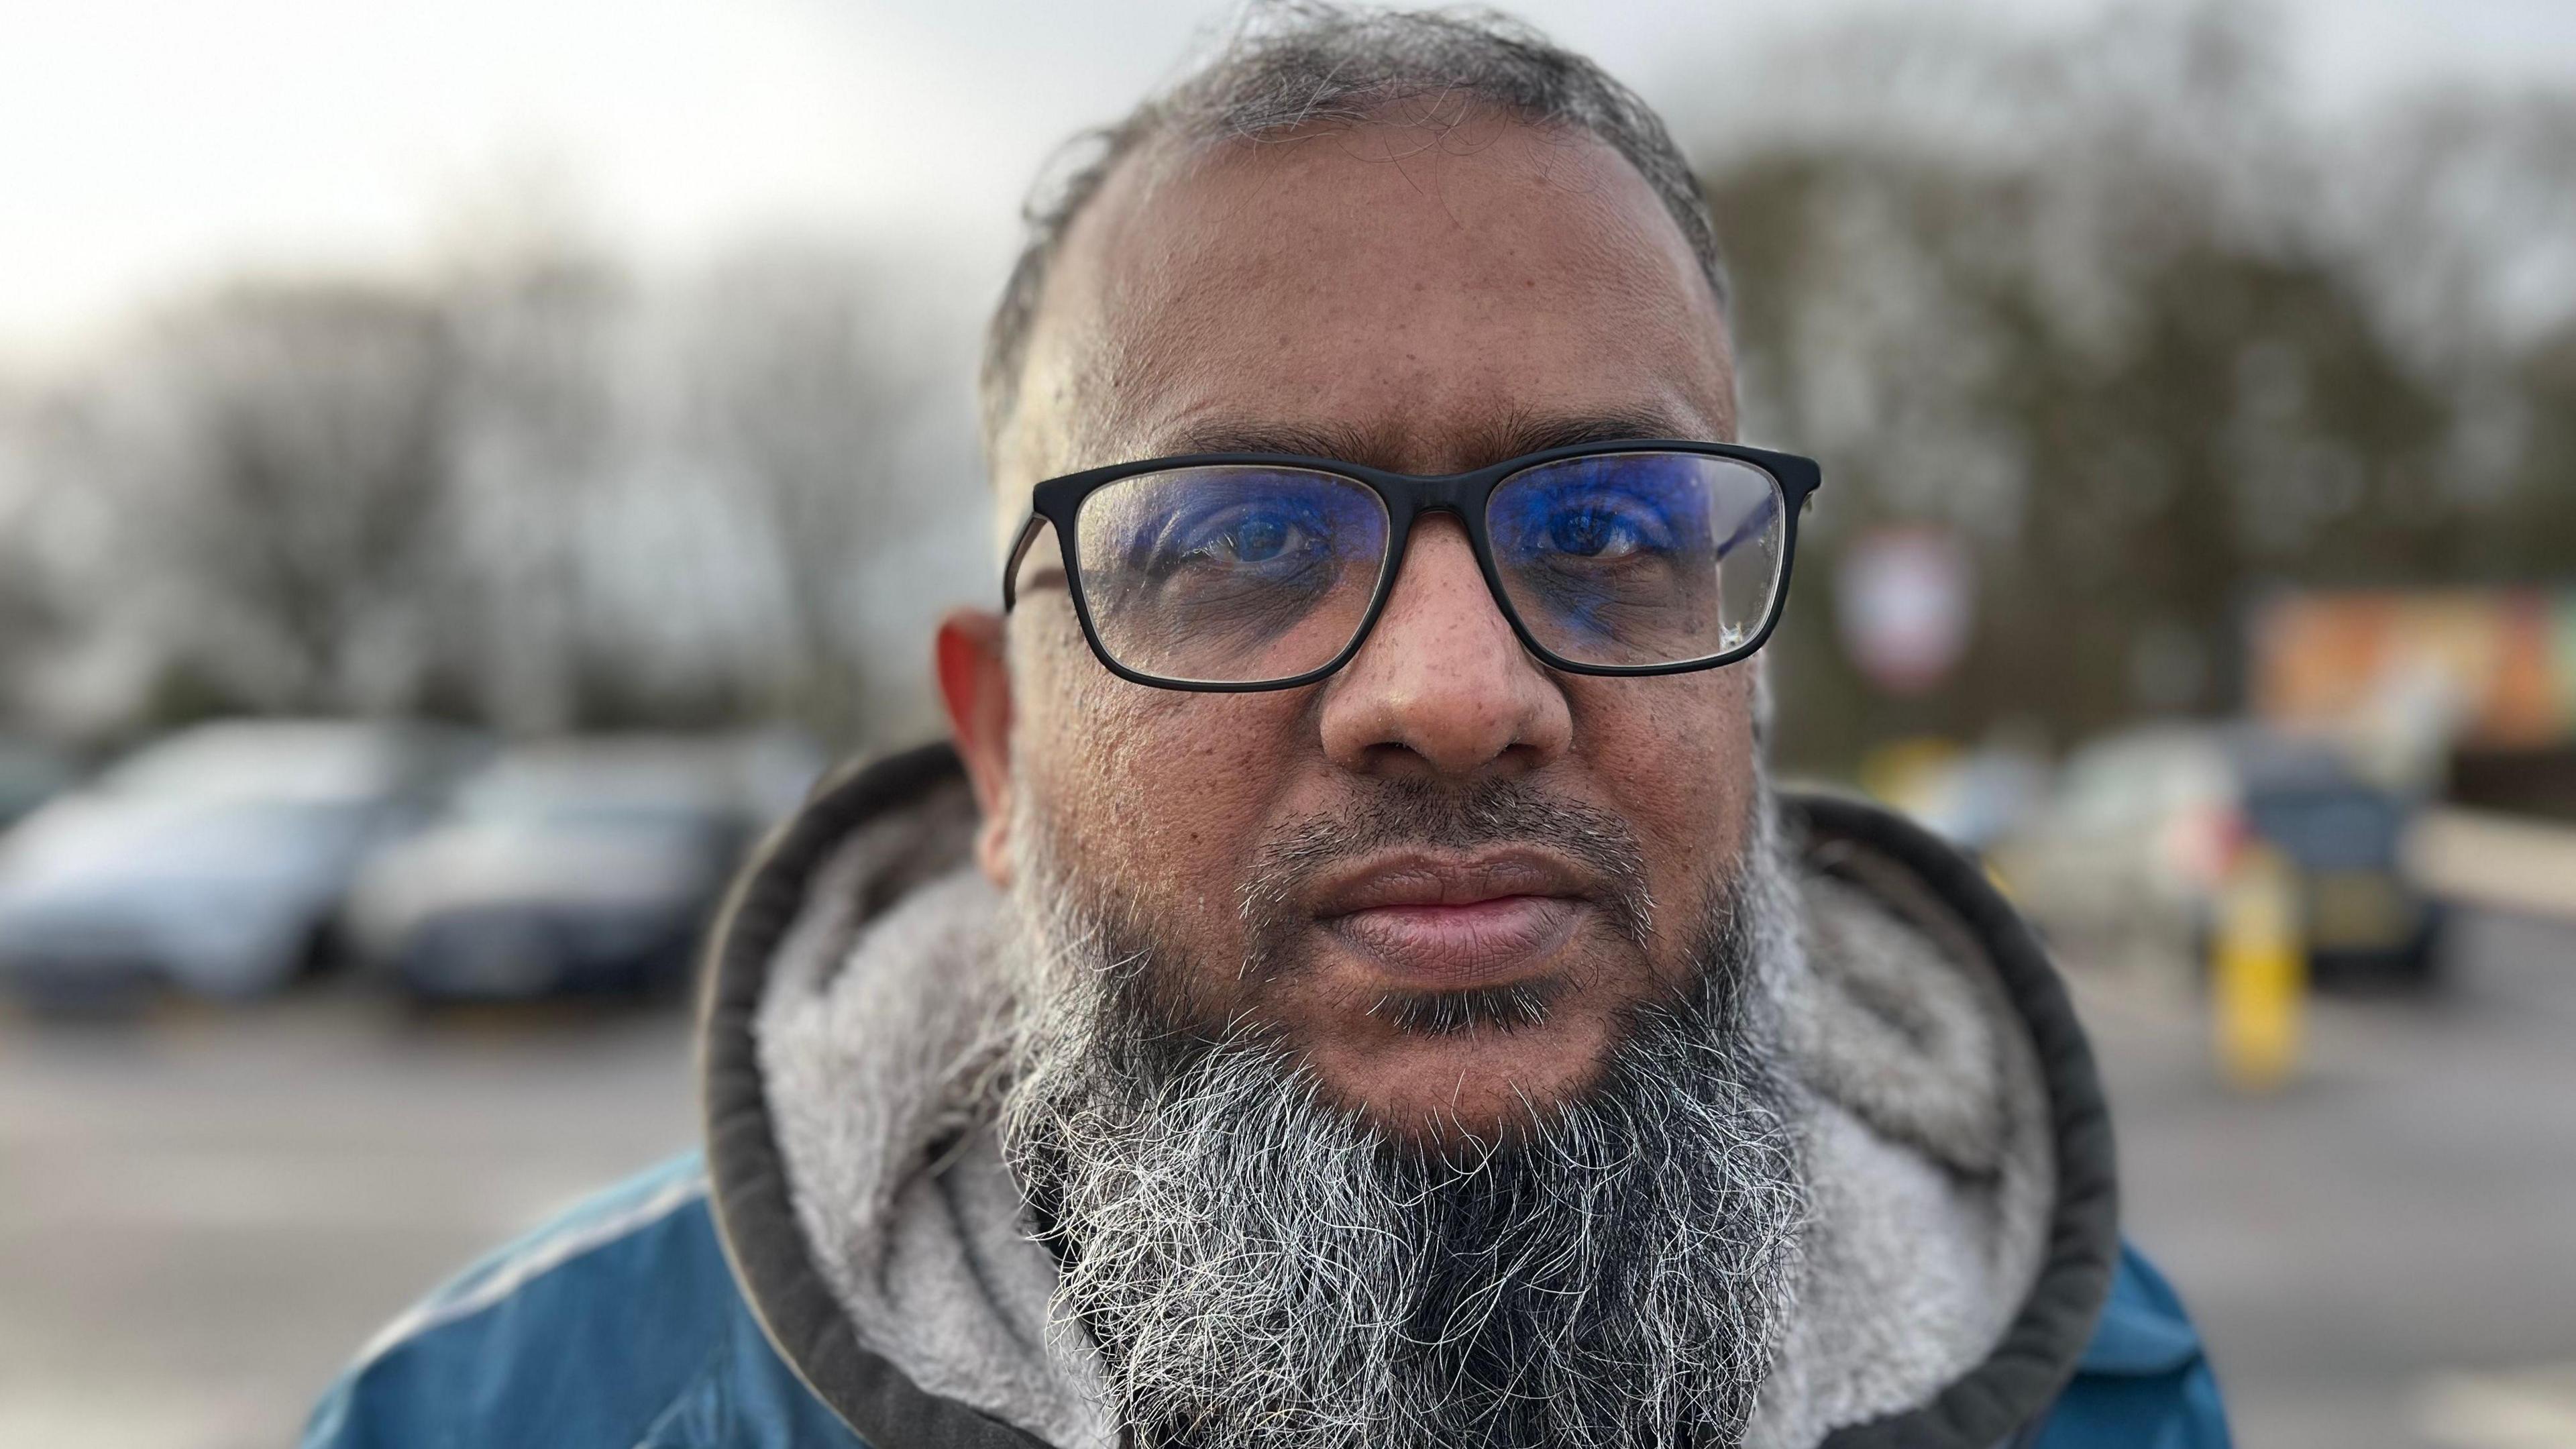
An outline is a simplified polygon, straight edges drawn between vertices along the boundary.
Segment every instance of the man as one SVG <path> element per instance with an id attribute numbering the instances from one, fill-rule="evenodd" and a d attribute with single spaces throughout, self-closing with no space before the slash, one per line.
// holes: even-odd
<path id="1" fill-rule="evenodd" d="M 2223 1445 L 2213 1383 L 2171 1293 L 2118 1243 L 2109 1124 L 2084 1040 L 2031 936 L 1967 863 L 1907 825 L 1852 802 L 1775 796 L 1764 773 L 1761 645 L 1784 602 L 1798 516 L 1819 481 L 1805 460 L 1738 446 L 1721 271 L 1701 197 L 1659 121 L 1595 68 L 1502 21 L 1298 8 L 1260 12 L 1216 60 L 1118 126 L 1039 218 L 994 324 L 984 377 L 1006 610 L 952 615 L 934 651 L 955 744 L 886 759 L 824 790 L 745 875 L 712 947 L 704 1015 L 706 1149 L 503 1252 L 385 1332 L 316 1411 L 308 1444 L 1192 1446 Z"/>

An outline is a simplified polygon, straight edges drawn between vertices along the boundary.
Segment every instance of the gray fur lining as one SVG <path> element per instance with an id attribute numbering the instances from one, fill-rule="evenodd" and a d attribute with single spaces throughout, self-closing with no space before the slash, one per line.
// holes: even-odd
<path id="1" fill-rule="evenodd" d="M 2034 1284 L 2045 1256 L 2055 1177 L 2045 1087 L 2032 1046 L 1991 967 L 1956 920 L 1910 880 L 1872 880 L 1886 896 L 1821 870 L 1811 858 L 1805 881 L 1810 971 L 1785 987 L 1784 1026 L 1792 1067 L 1811 1094 L 1803 1148 L 1811 1201 L 1799 1300 L 1749 1441 L 1763 1449 L 1807 1449 L 1833 1430 L 1919 1406 L 1990 1355 Z"/>
<path id="2" fill-rule="evenodd" d="M 993 1141 L 987 1104 L 1000 1044 L 991 1036 L 1001 1005 L 996 974 L 983 969 L 1000 898 L 971 868 L 956 865 L 973 819 L 962 789 L 949 788 L 917 810 L 873 821 L 833 852 L 772 962 L 755 1025 L 757 1052 L 796 1212 L 811 1257 L 849 1316 L 861 1346 L 888 1360 L 924 1391 L 963 1402 L 1067 1449 L 1107 1449 L 1117 1438 L 1102 1414 L 1096 1357 L 1079 1332 L 1049 1332 L 1049 1304 L 1057 1270 L 1050 1254 L 1024 1231 L 1020 1196 Z M 936 862 L 948 869 L 868 920 L 876 881 L 894 864 L 918 870 Z"/>
<path id="3" fill-rule="evenodd" d="M 990 1130 L 1002 974 L 990 968 L 1001 899 L 963 860 L 972 807 L 953 785 L 911 810 L 875 820 L 834 849 L 772 961 L 755 1024 L 756 1048 L 799 1226 L 861 1343 L 931 1393 L 962 1402 L 1067 1449 L 1107 1449 L 1118 1437 L 1102 1412 L 1101 1364 L 1077 1325 L 1050 1323 L 1054 1259 L 1032 1239 Z M 1781 986 L 1813 1205 L 1798 1310 L 1763 1396 L 1750 1441 L 1764 1449 L 1809 1449 L 1833 1430 L 1921 1405 L 1991 1354 L 2040 1271 L 2055 1183 L 2045 1086 L 2028 1037 L 1969 930 L 1893 860 L 1842 841 L 1803 858 L 1810 970 Z"/>

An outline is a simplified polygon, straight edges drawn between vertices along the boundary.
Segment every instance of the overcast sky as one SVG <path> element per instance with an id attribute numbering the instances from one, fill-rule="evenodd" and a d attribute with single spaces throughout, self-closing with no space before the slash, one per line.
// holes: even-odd
<path id="1" fill-rule="evenodd" d="M 958 258 L 961 282 L 990 290 L 1020 190 L 1045 150 L 1073 127 L 1112 116 L 1174 67 L 1196 31 L 1226 8 L 1209 0 L 0 0 L 0 360 L 35 366 L 67 358 L 150 300 L 242 267 L 415 267 L 484 218 L 537 196 L 647 265 L 682 264 L 734 239 L 776 231 L 914 236 Z M 2576 78 L 2576 4 L 2568 0 L 2282 0 L 2301 104 L 2329 114 L 2455 77 L 2492 81 Z M 1765 34 L 1870 9 L 1869 0 L 1524 0 L 1511 7 L 1630 78 L 1656 103 L 1683 110 L 1728 57 L 1758 55 Z M 1962 0 L 1956 7 L 2043 25 L 2080 24 L 2104 0 Z"/>

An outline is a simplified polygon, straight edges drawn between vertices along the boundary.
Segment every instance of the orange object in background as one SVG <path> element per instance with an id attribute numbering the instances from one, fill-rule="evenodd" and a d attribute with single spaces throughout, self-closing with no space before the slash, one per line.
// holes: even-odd
<path id="1" fill-rule="evenodd" d="M 2407 709 L 2438 711 L 2454 745 L 2525 749 L 2576 739 L 2576 590 L 2527 589 L 2283 595 L 2258 612 L 2251 633 L 2251 699 L 2256 712 L 2267 721 L 2291 728 L 2334 728 Z"/>

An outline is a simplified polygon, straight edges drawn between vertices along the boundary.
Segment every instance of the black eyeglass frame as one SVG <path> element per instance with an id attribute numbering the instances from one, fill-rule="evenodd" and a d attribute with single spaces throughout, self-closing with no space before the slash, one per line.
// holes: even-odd
<path id="1" fill-rule="evenodd" d="M 1041 481 L 1033 489 L 1032 512 L 1009 552 L 1002 583 L 1005 614 L 1016 606 L 1016 576 L 1042 525 L 1053 527 L 1058 539 L 1068 592 L 1091 651 L 1114 676 L 1147 686 L 1196 692 L 1239 693 L 1296 688 L 1327 678 L 1354 658 L 1377 624 L 1404 558 L 1413 524 L 1425 512 L 1445 512 L 1460 520 L 1492 598 L 1524 647 L 1552 669 L 1593 676 L 1654 676 L 1722 667 L 1750 656 L 1767 642 L 1783 614 L 1794 562 L 1798 523 L 1822 482 L 1819 464 L 1803 456 L 1740 445 L 1683 440 L 1624 439 L 1554 447 L 1454 475 L 1413 476 L 1320 457 L 1250 452 L 1177 455 L 1104 466 Z M 1384 557 L 1368 608 L 1348 644 L 1326 664 L 1280 681 L 1231 682 L 1172 679 L 1134 670 L 1114 658 L 1100 640 L 1084 590 L 1078 559 L 1077 527 L 1082 502 L 1101 487 L 1143 474 L 1216 466 L 1271 467 L 1321 473 L 1354 481 L 1378 494 L 1390 525 Z M 1784 529 L 1779 577 L 1760 628 L 1743 645 L 1705 658 L 1647 665 L 1600 665 L 1570 660 L 1539 644 L 1511 601 L 1494 560 L 1486 515 L 1491 495 L 1503 482 L 1532 469 L 1573 459 L 1634 453 L 1677 453 L 1714 457 L 1752 466 L 1769 476 L 1781 492 Z"/>

